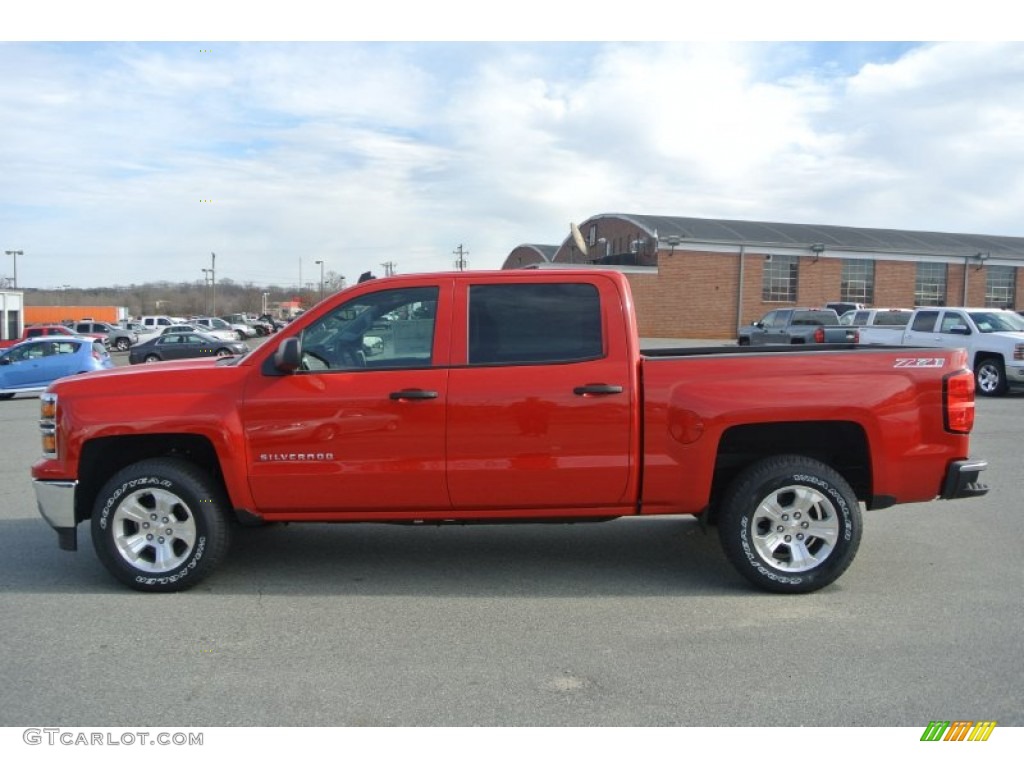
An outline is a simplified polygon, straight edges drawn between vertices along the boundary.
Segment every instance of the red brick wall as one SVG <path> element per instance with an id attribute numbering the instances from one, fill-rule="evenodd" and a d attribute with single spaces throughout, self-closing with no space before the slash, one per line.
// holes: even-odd
<path id="1" fill-rule="evenodd" d="M 901 307 L 912 308 L 914 304 L 914 290 L 916 274 L 916 264 L 911 262 L 876 261 L 875 270 L 874 307 Z"/>
<path id="2" fill-rule="evenodd" d="M 709 254 L 676 252 L 671 256 L 663 250 L 657 275 L 628 274 L 634 296 L 641 336 L 648 337 L 728 339 L 735 338 L 735 319 L 738 278 L 738 257 L 734 254 Z"/>
<path id="3" fill-rule="evenodd" d="M 663 249 L 656 258 L 639 259 L 641 263 L 658 264 L 658 274 L 627 274 L 634 296 L 640 333 L 644 337 L 730 339 L 736 338 L 740 256 L 735 253 L 693 252 Z M 779 307 L 794 306 L 818 306 L 840 299 L 842 259 L 824 255 L 815 261 L 812 255 L 800 256 L 797 297 L 795 302 L 764 302 L 761 295 L 766 254 L 748 251 L 743 256 L 743 293 L 739 324 L 746 324 Z M 916 261 L 875 261 L 874 307 L 913 307 Z M 644 234 L 621 220 L 601 219 L 597 235 L 613 243 L 612 253 L 628 247 L 628 241 Z M 947 267 L 946 303 L 959 306 L 963 301 L 964 264 L 951 263 Z M 968 264 L 968 305 L 984 305 L 986 270 Z M 1024 269 L 1019 269 L 1016 278 L 1017 307 L 1024 306 Z M 570 262 L 569 249 L 563 246 L 555 261 Z M 589 235 L 589 224 L 580 226 L 585 238 Z M 515 255 L 518 249 L 506 260 L 506 269 Z M 577 250 L 577 264 L 584 260 Z"/>

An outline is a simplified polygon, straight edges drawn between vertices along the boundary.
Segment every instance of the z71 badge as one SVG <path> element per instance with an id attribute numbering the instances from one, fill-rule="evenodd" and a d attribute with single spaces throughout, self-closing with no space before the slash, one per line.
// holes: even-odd
<path id="1" fill-rule="evenodd" d="M 896 358 L 894 365 L 895 368 L 940 368 L 944 367 L 946 361 L 942 358 Z"/>

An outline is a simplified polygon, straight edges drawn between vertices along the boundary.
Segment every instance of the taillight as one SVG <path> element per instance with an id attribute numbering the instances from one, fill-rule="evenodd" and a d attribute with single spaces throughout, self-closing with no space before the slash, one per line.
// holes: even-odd
<path id="1" fill-rule="evenodd" d="M 1016 344 L 1014 348 L 1014 352 L 1013 356 L 1014 360 L 1020 361 L 1024 360 L 1024 344 Z"/>
<path id="2" fill-rule="evenodd" d="M 57 416 L 58 412 L 56 395 L 45 391 L 40 397 L 40 419 L 39 424 L 41 432 L 42 452 L 46 458 L 56 458 L 58 453 L 57 438 Z"/>
<path id="3" fill-rule="evenodd" d="M 825 332 L 823 327 L 819 326 L 814 333 L 814 339 L 816 343 L 824 343 L 825 339 Z"/>
<path id="4" fill-rule="evenodd" d="M 945 377 L 943 383 L 944 424 L 947 431 L 959 433 L 969 433 L 973 427 L 975 415 L 975 383 L 973 374 L 969 371 L 962 371 Z"/>

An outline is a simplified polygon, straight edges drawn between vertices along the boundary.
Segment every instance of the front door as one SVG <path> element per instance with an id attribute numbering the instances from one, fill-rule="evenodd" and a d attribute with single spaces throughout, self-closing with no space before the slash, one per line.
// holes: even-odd
<path id="1" fill-rule="evenodd" d="M 442 281 L 434 285 L 389 289 L 361 294 L 332 309 L 302 331 L 303 369 L 283 376 L 268 370 L 249 385 L 241 408 L 251 489 L 258 508 L 265 513 L 344 518 L 344 513 L 438 511 L 450 508 L 444 468 L 444 430 L 448 383 L 447 338 L 436 332 L 450 304 Z"/>

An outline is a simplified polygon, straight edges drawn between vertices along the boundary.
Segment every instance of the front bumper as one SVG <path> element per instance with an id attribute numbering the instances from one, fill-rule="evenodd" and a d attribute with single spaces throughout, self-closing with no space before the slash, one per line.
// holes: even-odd
<path id="1" fill-rule="evenodd" d="M 950 499 L 974 497 L 985 495 L 990 488 L 978 481 L 978 475 L 988 467 L 987 462 L 980 460 L 961 460 L 952 462 L 948 467 L 941 494 L 941 499 Z"/>
<path id="2" fill-rule="evenodd" d="M 72 551 L 77 550 L 77 522 L 75 516 L 75 497 L 77 481 L 64 481 L 32 480 L 39 510 L 42 516 L 58 534 L 58 542 L 61 549 Z"/>
<path id="3" fill-rule="evenodd" d="M 1005 366 L 1006 378 L 1007 382 L 1010 386 L 1019 387 L 1024 386 L 1024 365 L 1016 364 L 1008 364 Z"/>

